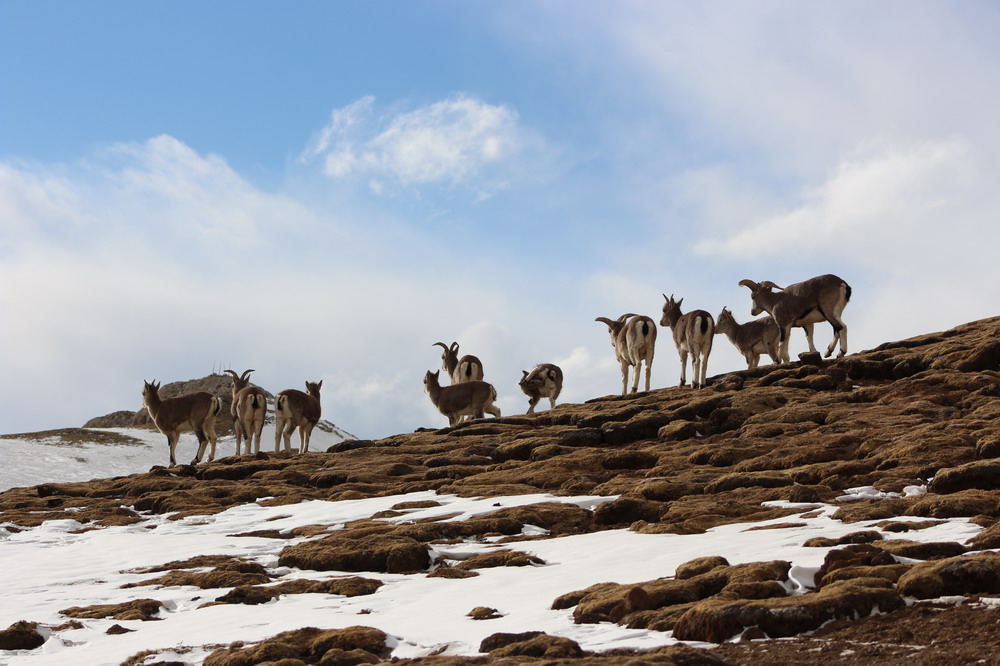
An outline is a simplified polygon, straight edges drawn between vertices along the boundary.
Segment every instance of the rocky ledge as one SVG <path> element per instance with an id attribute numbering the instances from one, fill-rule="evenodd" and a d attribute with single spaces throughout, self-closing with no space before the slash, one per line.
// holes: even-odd
<path id="1" fill-rule="evenodd" d="M 733 565 L 708 553 L 665 578 L 631 585 L 604 583 L 552 599 L 554 608 L 572 608 L 577 623 L 603 622 L 672 631 L 680 639 L 718 643 L 742 634 L 744 640 L 711 650 L 677 647 L 640 654 L 585 655 L 569 640 L 541 634 L 492 637 L 481 649 L 493 664 L 526 660 L 652 663 L 968 663 L 996 653 L 997 606 L 983 602 L 1000 589 L 1000 498 L 1000 318 L 991 318 L 830 361 L 807 355 L 801 361 L 713 377 L 707 389 L 669 388 L 627 396 L 608 396 L 531 415 L 465 422 L 457 427 L 403 434 L 376 441 L 345 441 L 326 452 L 232 457 L 197 466 L 157 467 L 144 474 L 79 483 L 44 484 L 0 493 L 0 521 L 13 531 L 71 515 L 88 529 L 143 521 L 149 513 L 179 517 L 215 513 L 242 503 L 288 504 L 310 499 L 344 500 L 431 490 L 470 497 L 538 493 L 618 496 L 592 510 L 552 502 L 505 510 L 467 521 L 399 524 L 365 520 L 328 534 L 319 525 L 309 541 L 284 548 L 280 564 L 314 570 L 415 573 L 429 570 L 428 542 L 498 534 L 521 540 L 524 524 L 545 528 L 551 536 L 624 528 L 644 533 L 694 534 L 722 524 L 781 518 L 802 510 L 766 504 L 777 500 L 833 503 L 849 489 L 869 486 L 881 491 L 879 498 L 845 502 L 833 517 L 845 522 L 883 521 L 842 538 L 805 545 L 832 547 L 810 593 L 788 596 L 788 561 Z M 375 628 L 355 627 L 343 635 L 309 628 L 278 642 L 300 646 L 289 663 L 355 663 L 380 661 L 388 656 Z M 233 587 L 218 603 L 262 603 L 276 594 L 326 591 L 318 581 L 261 590 L 272 577 L 264 569 L 229 561 L 213 568 L 211 587 Z M 906 532 L 952 517 L 967 517 L 985 529 L 966 543 L 919 543 L 905 539 Z M 499 551 L 492 559 L 436 569 L 432 576 L 474 576 L 476 567 L 529 565 L 522 553 Z M 232 646 L 213 655 L 210 663 L 261 663 L 254 655 L 273 653 L 262 645 Z M 426 657 L 414 663 L 441 664 L 487 658 Z M 917 601 L 960 595 L 969 603 L 954 605 Z M 378 586 L 359 577 L 349 583 L 360 595 Z M 304 536 L 263 530 L 255 536 Z"/>

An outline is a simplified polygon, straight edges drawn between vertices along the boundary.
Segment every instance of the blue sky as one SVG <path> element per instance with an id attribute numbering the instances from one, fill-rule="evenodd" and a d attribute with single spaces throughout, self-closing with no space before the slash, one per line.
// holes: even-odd
<path id="1" fill-rule="evenodd" d="M 741 322 L 749 318 L 749 295 L 736 284 L 742 277 L 785 284 L 832 271 L 851 282 L 855 295 L 845 313 L 852 351 L 996 314 L 1000 155 L 1000 11 L 994 3 L 596 2 L 12 2 L 0 2 L 0 343 L 0 432 L 78 425 L 91 416 L 140 405 L 142 379 L 177 380 L 207 374 L 213 367 L 256 368 L 256 381 L 273 392 L 323 378 L 325 416 L 359 436 L 380 436 L 444 422 L 421 391 L 422 373 L 439 365 L 434 341 L 455 341 L 482 358 L 505 414 L 523 412 L 527 401 L 515 387 L 522 368 L 556 361 L 566 373 L 566 400 L 578 401 L 614 392 L 621 383 L 606 332 L 593 318 L 635 311 L 658 317 L 664 291 L 715 314 L 727 305 Z M 655 387 L 676 385 L 680 368 L 667 331 L 662 330 L 652 373 Z M 709 363 L 709 375 L 741 368 L 742 358 L 720 336 Z M 51 400 L 52 381 L 68 379 L 83 388 L 69 402 Z M 830 328 L 819 326 L 816 343 L 826 345 Z M 806 347 L 796 331 L 791 354 Z"/>

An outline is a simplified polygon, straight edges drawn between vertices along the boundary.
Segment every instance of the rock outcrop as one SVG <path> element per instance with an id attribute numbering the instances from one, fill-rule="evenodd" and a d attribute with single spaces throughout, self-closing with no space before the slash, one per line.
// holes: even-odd
<path id="1" fill-rule="evenodd" d="M 710 553 L 681 567 L 669 578 L 630 585 L 603 583 L 553 599 L 554 608 L 572 609 L 577 622 L 609 622 L 674 631 L 679 639 L 703 641 L 789 636 L 841 626 L 874 612 L 909 618 L 903 598 L 1000 594 L 997 555 L 965 552 L 1000 546 L 1000 317 L 898 342 L 836 360 L 768 366 L 711 378 L 708 389 L 668 388 L 630 396 L 607 396 L 534 414 L 466 422 L 450 428 L 396 435 L 377 441 L 346 441 L 323 453 L 233 456 L 198 466 L 154 467 L 149 473 L 82 483 L 52 483 L 0 493 L 0 522 L 16 529 L 66 517 L 66 510 L 93 528 L 142 521 L 141 512 L 207 515 L 250 501 L 276 506 L 311 499 L 345 500 L 429 490 L 482 497 L 532 493 L 617 495 L 594 511 L 551 503 L 508 509 L 464 521 L 432 521 L 396 525 L 374 520 L 359 521 L 284 549 L 280 564 L 315 570 L 426 572 L 430 566 L 427 543 L 438 540 L 493 536 L 525 540 L 524 525 L 539 526 L 555 536 L 624 527 L 642 533 L 692 534 L 725 524 L 779 518 L 803 512 L 768 502 L 835 503 L 851 489 L 870 486 L 879 492 L 842 501 L 834 517 L 845 522 L 882 521 L 843 537 L 804 544 L 832 549 L 810 592 L 789 595 L 788 562 L 759 562 L 734 566 Z M 365 628 L 352 628 L 350 638 L 309 629 L 271 645 L 253 646 L 262 659 L 378 660 L 385 657 L 384 638 Z M 259 603 L 268 599 L 267 572 L 243 572 L 212 563 L 213 569 L 183 583 L 212 588 L 223 577 L 235 591 L 218 597 L 219 603 Z M 490 658 L 577 659 L 579 645 L 539 633 L 490 645 Z M 987 528 L 968 543 L 923 544 L 907 540 L 904 533 L 962 515 Z M 436 563 L 435 576 L 473 576 L 477 567 L 539 564 L 498 551 L 478 561 Z M 233 646 L 211 656 L 205 663 L 256 663 L 246 647 Z M 682 658 L 683 651 L 647 655 L 650 663 Z M 277 539 L 303 535 L 264 530 L 252 534 Z M 688 663 L 717 663 L 718 656 L 703 653 Z M 924 520 L 893 521 L 901 515 Z"/>

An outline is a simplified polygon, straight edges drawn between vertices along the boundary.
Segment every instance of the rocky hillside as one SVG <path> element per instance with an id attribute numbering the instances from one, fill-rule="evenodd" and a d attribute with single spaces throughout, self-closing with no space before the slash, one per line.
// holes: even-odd
<path id="1" fill-rule="evenodd" d="M 324 452 L 293 456 L 264 453 L 86 483 L 48 484 L 0 493 L 0 522 L 27 527 L 68 515 L 96 527 L 143 521 L 141 513 L 211 514 L 242 503 L 287 504 L 313 498 L 339 500 L 431 490 L 471 497 L 535 493 L 618 495 L 592 512 L 570 505 L 534 505 L 476 520 L 399 525 L 364 520 L 329 535 L 284 549 L 280 564 L 312 570 L 384 571 L 414 574 L 428 570 L 427 542 L 492 534 L 519 535 L 525 523 L 543 527 L 553 536 L 618 528 L 647 533 L 694 534 L 718 525 L 800 515 L 803 509 L 764 504 L 775 500 L 834 504 L 850 489 L 871 485 L 881 493 L 842 504 L 835 517 L 843 522 L 881 521 L 840 540 L 811 544 L 832 548 L 809 594 L 787 595 L 788 561 L 732 565 L 708 552 L 667 578 L 629 585 L 601 584 L 552 599 L 553 607 L 572 609 L 577 623 L 608 622 L 673 631 L 681 640 L 719 642 L 743 633 L 744 639 L 790 637 L 795 640 L 728 643 L 716 649 L 666 648 L 639 656 L 641 663 L 917 663 L 969 663 L 996 652 L 998 607 L 972 603 L 1000 592 L 1000 539 L 1000 317 L 898 342 L 829 362 L 807 355 L 799 362 L 713 377 L 707 389 L 669 388 L 627 397 L 609 396 L 532 415 L 467 422 L 454 428 L 403 434 L 376 441 L 346 441 Z M 541 636 L 500 636 L 485 649 L 496 659 L 535 657 L 572 661 L 582 655 L 562 638 Z M 968 516 L 985 529 L 967 543 L 916 543 L 906 533 L 955 516 Z M 328 663 L 316 641 L 332 646 L 336 640 L 304 632 L 277 640 L 303 647 L 294 657 L 305 663 Z M 269 649 L 236 647 L 220 650 L 209 663 L 262 663 Z M 624 663 L 637 655 L 587 655 L 587 663 Z M 963 595 L 971 602 L 957 607 L 924 601 L 952 595 Z M 475 574 L 467 567 L 439 567 L 433 575 L 456 577 Z M 419 664 L 451 664 L 469 659 L 426 656 Z M 374 648 L 361 656 L 372 662 L 385 658 L 385 652 Z"/>
<path id="2" fill-rule="evenodd" d="M 213 374 L 201 378 L 164 384 L 159 391 L 161 398 L 170 398 L 192 392 L 205 391 L 220 398 L 222 405 L 221 410 L 215 421 L 215 430 L 219 436 L 233 435 L 233 419 L 231 415 L 232 397 L 232 377 L 227 374 Z M 135 411 L 121 410 L 90 419 L 83 425 L 83 429 L 104 428 L 138 427 L 156 429 L 144 406 Z M 316 426 L 321 431 L 340 434 L 353 440 L 354 436 L 341 430 L 331 422 L 322 418 Z M 274 395 L 264 389 L 268 404 L 267 424 L 274 423 L 273 413 Z"/>
<path id="3" fill-rule="evenodd" d="M 202 378 L 163 384 L 160 390 L 160 398 L 170 398 L 196 391 L 205 391 L 220 398 L 222 402 L 222 409 L 216 420 L 216 430 L 219 436 L 233 433 L 233 420 L 230 412 L 232 401 L 232 378 L 227 374 L 213 374 Z M 138 410 L 122 410 L 90 419 L 84 424 L 83 428 L 143 427 L 155 428 L 142 402 L 141 396 L 137 396 Z M 273 403 L 274 395 L 265 391 L 269 402 Z"/>

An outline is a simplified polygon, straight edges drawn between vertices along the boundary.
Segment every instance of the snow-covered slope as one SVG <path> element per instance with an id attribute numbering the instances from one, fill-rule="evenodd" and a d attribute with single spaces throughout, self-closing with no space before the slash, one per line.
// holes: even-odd
<path id="1" fill-rule="evenodd" d="M 785 518 L 751 525 L 783 524 L 780 529 L 750 530 L 747 524 L 726 525 L 698 535 L 648 534 L 616 530 L 503 545 L 539 556 L 546 565 L 481 569 L 477 578 L 459 580 L 367 572 L 363 575 L 384 582 L 375 594 L 353 597 L 323 594 L 293 594 L 262 605 L 229 604 L 201 607 L 226 591 L 185 586 L 122 588 L 127 584 L 155 578 L 161 573 L 139 573 L 135 569 L 206 554 L 224 554 L 253 560 L 283 578 L 339 578 L 345 573 L 305 571 L 277 566 L 281 549 L 309 538 L 273 539 L 235 535 L 265 526 L 284 532 L 305 525 L 337 525 L 375 515 L 403 501 L 436 500 L 441 506 L 409 510 L 382 520 L 401 522 L 435 518 L 461 520 L 509 507 L 544 501 L 571 502 L 590 509 L 610 497 L 528 495 L 481 499 L 424 493 L 338 502 L 312 501 L 274 507 L 246 504 L 213 516 L 194 516 L 175 521 L 164 515 L 149 515 L 140 524 L 87 531 L 74 520 L 50 521 L 36 528 L 10 533 L 0 527 L 0 569 L 19 574 L 11 577 L 0 598 L 0 628 L 23 618 L 54 627 L 67 619 L 58 611 L 74 606 L 116 604 L 150 596 L 165 605 L 153 622 L 85 618 L 80 629 L 59 631 L 34 651 L 0 652 L 0 662 L 13 665 L 116 664 L 143 650 L 155 650 L 148 660 L 198 663 L 218 645 L 236 641 L 257 641 L 303 625 L 337 629 L 362 624 L 388 632 L 394 657 L 476 654 L 481 640 L 495 632 L 543 631 L 575 640 L 586 650 L 606 651 L 615 648 L 648 648 L 676 643 L 669 633 L 632 629 L 612 624 L 575 624 L 570 610 L 550 610 L 554 597 L 601 581 L 638 582 L 672 574 L 678 565 L 704 554 L 722 555 L 732 563 L 785 559 L 793 563 L 789 585 L 798 589 L 810 584 L 828 549 L 802 547 L 810 536 L 836 537 L 868 527 L 868 523 L 846 524 L 831 518 L 837 506 L 804 504 L 794 526 Z M 981 528 L 960 517 L 909 534 L 919 541 L 964 541 Z M 434 558 L 461 559 L 499 547 L 488 540 L 434 545 Z M 485 622 L 473 620 L 467 614 L 478 605 L 497 609 L 499 617 Z M 116 623 L 132 632 L 110 636 L 106 630 Z"/>
<path id="2" fill-rule="evenodd" d="M 165 436 L 157 431 L 139 428 L 110 428 L 106 429 L 73 429 L 71 437 L 60 436 L 58 432 L 0 438 L 0 448 L 4 452 L 6 463 L 0 467 L 0 491 L 10 488 L 30 486 L 48 482 L 82 481 L 145 472 L 155 465 L 167 465 L 169 455 Z M 327 421 L 321 421 L 311 435 L 310 451 L 323 451 L 332 445 L 354 437 Z M 197 440 L 192 433 L 183 433 L 177 448 L 177 460 L 189 463 L 197 451 Z M 231 435 L 219 438 L 216 450 L 216 458 L 235 455 L 235 438 Z M 269 418 L 262 435 L 261 450 L 273 452 L 275 428 L 273 418 Z M 107 432 L 123 435 L 111 443 L 105 443 Z M 298 447 L 298 434 L 296 430 L 291 439 L 293 449 Z"/>

